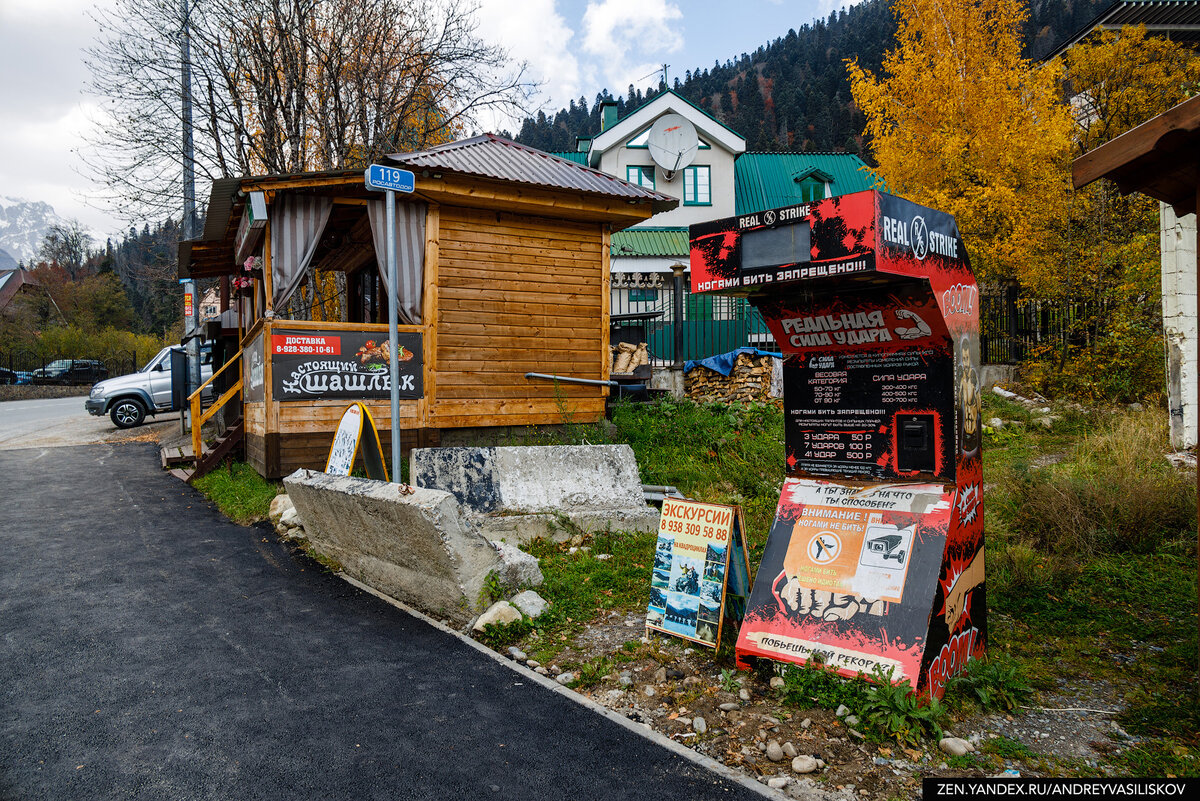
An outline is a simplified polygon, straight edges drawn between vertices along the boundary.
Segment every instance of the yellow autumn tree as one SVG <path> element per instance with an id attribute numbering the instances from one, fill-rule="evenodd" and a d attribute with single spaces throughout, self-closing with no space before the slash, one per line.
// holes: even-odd
<path id="1" fill-rule="evenodd" d="M 1086 399 L 1140 400 L 1161 390 L 1163 383 L 1161 296 L 1158 202 L 1139 194 L 1121 195 L 1109 181 L 1098 181 L 1071 195 L 1069 218 L 1060 239 L 1062 255 L 1053 271 L 1024 275 L 1025 292 L 1032 297 L 1048 299 L 1071 309 L 1069 337 L 1063 342 L 1035 348 L 1027 365 L 1026 376 L 1046 392 L 1065 393 Z M 1200 58 L 1190 49 L 1160 36 L 1147 36 L 1143 26 L 1127 26 L 1117 31 L 1098 30 L 1063 54 L 1064 86 L 1073 115 L 1072 150 L 1076 158 L 1176 105 L 1193 93 L 1200 79 Z"/>
<path id="2" fill-rule="evenodd" d="M 896 47 L 886 54 L 880 75 L 874 75 L 852 60 L 847 63 L 854 102 L 866 115 L 866 128 L 879 173 L 892 193 L 955 215 L 980 280 L 988 284 L 1047 269 L 1053 261 L 1051 243 L 1065 213 L 1067 161 L 1070 150 L 1071 117 L 1061 99 L 1058 66 L 1037 66 L 1021 56 L 1020 27 L 1028 12 L 1019 0 L 896 0 L 893 8 L 898 24 Z"/>

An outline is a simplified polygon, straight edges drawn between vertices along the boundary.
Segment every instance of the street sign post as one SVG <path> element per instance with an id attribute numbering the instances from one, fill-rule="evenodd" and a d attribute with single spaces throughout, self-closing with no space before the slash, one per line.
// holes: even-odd
<path id="1" fill-rule="evenodd" d="M 398 425 L 399 413 L 399 393 L 397 291 L 396 237 L 395 232 L 395 196 L 397 192 L 412 193 L 415 188 L 415 176 L 411 171 L 372 163 L 364 173 L 366 189 L 386 192 L 386 216 L 387 238 L 386 254 L 388 283 L 389 369 L 391 395 L 390 416 L 392 466 L 390 475 L 394 481 L 399 482 L 401 445 Z"/>

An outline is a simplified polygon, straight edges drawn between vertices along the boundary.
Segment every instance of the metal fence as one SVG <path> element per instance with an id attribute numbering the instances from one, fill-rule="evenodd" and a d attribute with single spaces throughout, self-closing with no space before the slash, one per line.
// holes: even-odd
<path id="1" fill-rule="evenodd" d="M 154 354 L 145 354 L 141 360 L 134 351 L 119 351 L 114 353 L 85 356 L 65 356 L 59 353 L 51 353 L 28 349 L 18 348 L 0 350 L 0 372 L 0 381 L 18 383 L 33 383 L 34 373 L 40 371 L 43 376 L 55 362 L 72 361 L 99 362 L 103 368 L 91 371 L 76 371 L 75 378 L 67 379 L 67 383 L 92 383 L 100 378 L 124 375 L 138 370 Z"/>
<path id="2" fill-rule="evenodd" d="M 696 360 L 748 346 L 769 350 L 778 350 L 761 314 L 744 299 L 706 294 L 692 294 L 685 285 L 683 289 L 682 320 L 675 320 L 674 294 L 670 275 L 655 280 L 644 275 L 630 280 L 614 276 L 610 313 L 613 318 L 636 316 L 644 319 L 614 320 L 614 341 L 647 342 L 652 358 L 657 365 L 675 361 L 676 326 L 682 327 L 683 345 L 682 360 Z"/>
<path id="3" fill-rule="evenodd" d="M 1094 302 L 1071 300 L 1040 300 L 1019 298 L 1017 287 L 1006 287 L 999 291 L 981 295 L 981 343 L 983 362 L 993 364 L 1016 364 L 1031 355 L 1032 351 L 1041 346 L 1060 347 L 1064 344 L 1088 345 L 1094 337 L 1093 322 L 1103 309 Z"/>
<path id="4" fill-rule="evenodd" d="M 684 283 L 682 320 L 675 320 L 672 278 L 669 274 L 614 274 L 610 306 L 615 341 L 646 342 L 656 364 L 668 364 L 675 360 L 675 326 L 683 326 L 683 360 L 696 360 L 748 346 L 775 351 L 779 349 L 759 312 L 743 298 L 704 294 L 693 295 Z M 1086 344 L 1092 336 L 1090 324 L 1096 312 L 1095 304 L 1077 301 L 1021 300 L 1016 287 L 1008 287 L 981 295 L 981 345 L 984 364 L 1017 364 L 1040 345 Z M 644 318 L 620 320 L 622 316 Z"/>

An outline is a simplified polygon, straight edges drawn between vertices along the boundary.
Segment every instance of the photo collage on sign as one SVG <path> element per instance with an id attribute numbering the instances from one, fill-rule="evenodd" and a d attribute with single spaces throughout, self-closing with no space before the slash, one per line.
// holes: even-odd
<path id="1" fill-rule="evenodd" d="M 720 634 L 723 606 L 726 601 L 726 584 L 730 545 L 733 541 L 740 559 L 745 559 L 743 549 L 736 547 L 740 535 L 738 509 L 669 499 L 665 504 L 657 542 L 646 625 L 651 628 L 715 647 Z"/>

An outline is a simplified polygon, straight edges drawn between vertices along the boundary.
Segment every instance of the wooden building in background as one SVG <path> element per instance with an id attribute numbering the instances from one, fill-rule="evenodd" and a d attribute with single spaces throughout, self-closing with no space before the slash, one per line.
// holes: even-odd
<path id="1" fill-rule="evenodd" d="M 556 424 L 568 413 L 576 420 L 596 420 L 604 413 L 607 388 L 526 380 L 527 372 L 606 380 L 609 370 L 610 235 L 677 204 L 673 198 L 488 133 L 424 151 L 390 156 L 386 163 L 415 172 L 415 192 L 397 197 L 401 371 L 400 428 L 405 446 L 437 444 L 443 430 Z M 386 368 L 387 304 L 383 195 L 365 189 L 363 170 L 218 180 L 213 184 L 203 237 L 180 244 L 180 277 L 221 278 L 225 331 L 237 330 L 237 365 L 227 369 L 223 396 L 232 405 L 243 402 L 242 433 L 247 459 L 264 476 L 276 478 L 301 467 L 321 469 L 341 413 L 353 400 L 365 401 L 387 445 L 392 425 Z"/>

